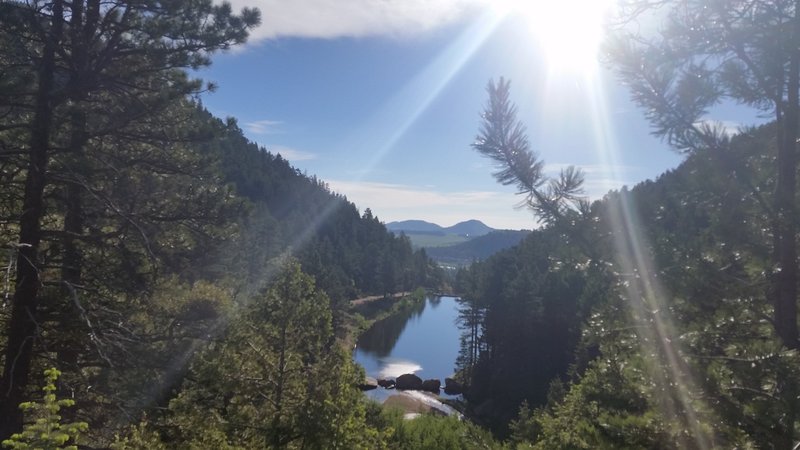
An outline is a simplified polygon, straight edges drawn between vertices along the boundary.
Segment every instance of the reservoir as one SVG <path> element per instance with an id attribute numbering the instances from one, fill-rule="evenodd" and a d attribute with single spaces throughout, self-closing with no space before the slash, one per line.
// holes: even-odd
<path id="1" fill-rule="evenodd" d="M 393 378 L 406 373 L 413 373 L 423 379 L 439 379 L 444 385 L 444 378 L 453 376 L 460 345 L 460 332 L 457 325 L 458 306 L 457 297 L 428 297 L 422 302 L 408 309 L 376 323 L 359 337 L 354 355 L 355 361 L 365 368 L 366 375 L 377 379 L 386 378 Z M 399 391 L 379 388 L 365 393 L 380 402 Z"/>

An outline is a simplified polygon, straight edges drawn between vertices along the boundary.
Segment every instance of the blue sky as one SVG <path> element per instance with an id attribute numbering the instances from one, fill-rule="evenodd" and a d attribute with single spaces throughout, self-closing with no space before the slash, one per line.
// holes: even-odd
<path id="1" fill-rule="evenodd" d="M 527 210 L 513 209 L 519 199 L 513 188 L 498 185 L 491 176 L 492 165 L 470 148 L 478 130 L 480 112 L 486 100 L 485 87 L 490 78 L 505 77 L 512 80 L 512 97 L 519 107 L 518 118 L 526 124 L 532 145 L 553 173 L 570 163 L 586 171 L 586 194 L 594 200 L 609 190 L 651 178 L 678 164 L 681 158 L 649 134 L 648 124 L 611 73 L 601 68 L 591 74 L 585 68 L 554 68 L 542 37 L 532 33 L 530 21 L 513 14 L 504 17 L 482 0 L 236 0 L 234 6 L 257 6 L 262 10 L 263 23 L 245 47 L 214 57 L 212 67 L 201 72 L 202 77 L 219 85 L 217 91 L 202 98 L 206 107 L 217 116 L 234 116 L 250 139 L 287 158 L 297 167 L 328 182 L 333 189 L 344 194 L 362 210 L 368 207 L 384 221 L 423 219 L 447 226 L 466 219 L 478 219 L 495 228 L 533 228 L 536 221 Z M 743 120 L 737 108 L 721 108 L 712 118 L 734 124 Z"/>

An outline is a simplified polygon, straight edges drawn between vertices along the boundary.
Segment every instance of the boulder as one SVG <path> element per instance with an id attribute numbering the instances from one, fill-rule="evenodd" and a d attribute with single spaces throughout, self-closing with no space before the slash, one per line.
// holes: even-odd
<path id="1" fill-rule="evenodd" d="M 422 390 L 438 394 L 440 390 L 441 384 L 440 380 L 436 379 L 429 379 L 422 382 Z"/>
<path id="2" fill-rule="evenodd" d="M 359 383 L 358 387 L 360 390 L 365 391 L 376 389 L 378 387 L 378 383 L 376 379 L 369 377 L 365 377 L 364 381 L 360 384 Z"/>
<path id="3" fill-rule="evenodd" d="M 378 379 L 377 382 L 378 386 L 380 386 L 387 389 L 391 389 L 395 387 L 395 380 L 389 379 Z"/>
<path id="4" fill-rule="evenodd" d="M 445 378 L 445 383 L 444 392 L 449 395 L 458 395 L 463 393 L 464 389 L 463 385 L 455 380 L 451 378 Z"/>
<path id="5" fill-rule="evenodd" d="M 404 374 L 397 377 L 396 382 L 396 388 L 403 390 L 420 390 L 422 387 L 422 379 L 417 376 L 413 374 Z"/>

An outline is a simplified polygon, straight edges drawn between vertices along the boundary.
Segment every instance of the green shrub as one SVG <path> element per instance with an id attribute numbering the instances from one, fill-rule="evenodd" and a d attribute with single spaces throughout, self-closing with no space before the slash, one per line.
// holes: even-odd
<path id="1" fill-rule="evenodd" d="M 45 384 L 41 391 L 45 392 L 41 402 L 22 402 L 19 407 L 27 417 L 36 419 L 26 425 L 21 433 L 13 434 L 11 438 L 3 441 L 2 446 L 15 450 L 42 449 L 54 449 L 77 450 L 76 442 L 80 433 L 88 430 L 88 424 L 84 422 L 78 422 L 62 424 L 59 413 L 62 408 L 74 406 L 74 400 L 68 399 L 58 400 L 55 393 L 56 389 L 55 383 L 61 374 L 56 368 L 44 370 Z M 72 444 L 66 445 L 70 440 Z"/>

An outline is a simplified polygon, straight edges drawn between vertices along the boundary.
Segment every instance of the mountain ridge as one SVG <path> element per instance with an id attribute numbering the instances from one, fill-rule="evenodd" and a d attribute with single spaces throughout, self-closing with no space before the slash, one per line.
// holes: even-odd
<path id="1" fill-rule="evenodd" d="M 437 224 L 421 220 L 412 219 L 408 220 L 390 222 L 385 225 L 388 230 L 393 232 L 397 231 L 417 233 L 417 232 L 428 233 L 444 233 L 445 228 Z"/>
<path id="2" fill-rule="evenodd" d="M 416 219 L 397 221 L 390 222 L 385 225 L 387 229 L 393 232 L 403 232 L 407 234 L 429 234 L 442 235 L 453 234 L 468 237 L 482 236 L 497 230 L 476 219 L 471 219 L 459 222 L 449 227 L 444 227 L 435 223 Z"/>
<path id="3" fill-rule="evenodd" d="M 475 261 L 483 260 L 500 251 L 519 244 L 519 242 L 532 232 L 528 230 L 496 230 L 489 233 L 457 244 L 446 246 L 426 248 L 427 255 L 436 261 L 440 264 L 451 266 L 465 266 Z"/>

